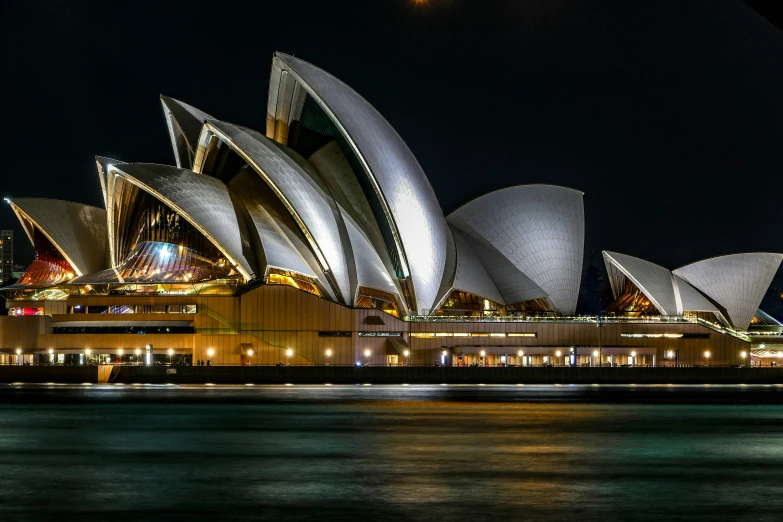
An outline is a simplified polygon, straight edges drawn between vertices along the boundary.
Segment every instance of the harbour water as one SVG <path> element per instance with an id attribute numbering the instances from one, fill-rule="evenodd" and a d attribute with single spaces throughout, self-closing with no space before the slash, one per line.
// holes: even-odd
<path id="1" fill-rule="evenodd" d="M 108 386 L 4 385 L 0 387 L 0 520 L 133 520 L 583 520 L 780 520 L 783 509 L 783 386 Z"/>

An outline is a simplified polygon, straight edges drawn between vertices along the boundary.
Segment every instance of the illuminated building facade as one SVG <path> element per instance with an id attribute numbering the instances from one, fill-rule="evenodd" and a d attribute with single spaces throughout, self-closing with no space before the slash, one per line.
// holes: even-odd
<path id="1" fill-rule="evenodd" d="M 0 230 L 0 284 L 5 281 L 12 278 L 14 269 L 13 254 L 13 230 Z"/>
<path id="2" fill-rule="evenodd" d="M 604 253 L 616 301 L 602 318 L 575 316 L 581 278 L 585 231 L 583 193 L 572 189 L 547 185 L 514 186 L 478 197 L 445 217 L 422 168 L 396 131 L 365 99 L 332 75 L 297 58 L 276 53 L 272 65 L 264 133 L 218 120 L 190 105 L 160 96 L 173 148 L 175 166 L 130 163 L 97 156 L 96 163 L 105 208 L 62 201 L 20 198 L 9 201 L 35 249 L 35 259 L 17 283 L 2 288 L 10 315 L 0 321 L 0 364 L 23 361 L 74 364 L 86 362 L 256 364 L 378 364 L 508 365 L 743 364 L 750 360 L 759 334 L 774 358 L 783 326 L 757 308 L 783 256 L 776 254 L 745 254 L 698 262 L 672 272 L 642 260 L 610 252 Z"/>

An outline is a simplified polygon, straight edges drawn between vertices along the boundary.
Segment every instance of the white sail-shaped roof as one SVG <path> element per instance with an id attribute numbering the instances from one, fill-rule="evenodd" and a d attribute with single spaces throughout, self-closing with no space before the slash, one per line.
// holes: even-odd
<path id="1" fill-rule="evenodd" d="M 32 242 L 34 237 L 29 227 L 30 223 L 46 236 L 68 262 L 79 276 L 106 268 L 107 230 L 106 210 L 87 205 L 65 201 L 39 198 L 19 198 L 9 202 Z"/>
<path id="2" fill-rule="evenodd" d="M 650 262 L 635 257 L 604 250 L 603 255 L 608 269 L 610 264 L 615 267 L 628 278 L 642 291 L 662 315 L 678 315 L 677 302 L 670 270 Z M 623 289 L 616 289 L 614 279 L 612 279 L 612 287 L 616 297 L 623 292 Z"/>
<path id="3" fill-rule="evenodd" d="M 725 308 L 734 327 L 743 329 L 747 329 L 774 277 L 783 259 L 783 254 L 769 253 L 744 253 L 717 257 L 694 263 L 678 269 L 673 272 Z"/>
<path id="4" fill-rule="evenodd" d="M 211 177 L 197 174 L 192 171 L 170 166 L 150 164 L 122 164 L 110 166 L 110 176 L 113 174 L 137 186 L 166 204 L 182 216 L 214 244 L 245 279 L 249 280 L 255 277 L 255 261 L 245 224 L 237 213 L 234 201 L 228 189 L 221 181 Z"/>
<path id="5" fill-rule="evenodd" d="M 457 263 L 455 280 L 453 288 L 488 299 L 500 304 L 506 304 L 498 289 L 480 260 L 468 237 L 458 229 L 452 227 L 456 248 Z"/>
<path id="6" fill-rule="evenodd" d="M 193 164 L 203 123 L 212 118 L 207 114 L 181 101 L 162 95 L 160 97 L 170 136 L 177 166 L 183 168 L 191 169 Z"/>
<path id="7" fill-rule="evenodd" d="M 274 57 L 270 81 L 267 136 L 277 138 L 279 126 L 286 128 L 295 114 L 292 110 L 305 92 L 316 102 L 330 119 L 345 140 L 358 161 L 380 207 L 381 217 L 390 231 L 387 248 L 396 250 L 391 256 L 399 261 L 400 278 L 411 281 L 416 302 L 411 305 L 420 313 L 429 313 L 433 308 L 443 276 L 448 246 L 452 240 L 435 194 L 419 164 L 405 143 L 378 111 L 352 89 L 330 74 L 298 58 L 278 53 Z"/>
<path id="8" fill-rule="evenodd" d="M 324 271 L 331 279 L 335 292 L 342 297 L 343 302 L 347 304 L 353 301 L 350 290 L 349 272 L 339 230 L 344 227 L 332 197 L 317 179 L 318 173 L 307 171 L 306 165 L 295 160 L 276 143 L 256 131 L 224 122 L 211 120 L 205 125 L 202 141 L 207 141 L 210 134 L 217 136 L 231 147 L 255 170 L 275 193 L 300 226 Z"/>
<path id="9" fill-rule="evenodd" d="M 556 310 L 564 315 L 572 315 L 575 311 L 580 287 L 584 247 L 584 212 L 582 192 L 567 188 L 544 185 L 526 185 L 499 190 L 480 197 L 464 205 L 448 216 L 449 223 L 479 241 L 486 241 L 545 292 Z"/>

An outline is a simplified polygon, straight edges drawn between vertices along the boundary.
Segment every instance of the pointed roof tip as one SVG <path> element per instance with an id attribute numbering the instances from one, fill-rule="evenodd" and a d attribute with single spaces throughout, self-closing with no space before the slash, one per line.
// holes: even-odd
<path id="1" fill-rule="evenodd" d="M 608 257 L 617 262 L 621 262 L 623 258 L 641 261 L 645 263 L 671 271 L 671 270 L 663 266 L 640 257 L 613 251 L 606 250 L 602 250 L 602 254 L 605 258 Z"/>
<path id="2" fill-rule="evenodd" d="M 108 156 L 95 155 L 94 158 L 97 161 L 104 163 L 114 162 L 119 163 L 125 163 L 124 161 L 113 158 L 107 157 Z"/>
<path id="3" fill-rule="evenodd" d="M 725 258 L 738 258 L 743 256 L 756 255 L 775 258 L 776 256 L 783 263 L 783 253 L 773 252 L 751 251 L 753 252 L 740 252 L 715 256 L 696 261 L 682 266 L 672 271 L 676 272 L 687 267 L 708 261 L 710 261 Z"/>

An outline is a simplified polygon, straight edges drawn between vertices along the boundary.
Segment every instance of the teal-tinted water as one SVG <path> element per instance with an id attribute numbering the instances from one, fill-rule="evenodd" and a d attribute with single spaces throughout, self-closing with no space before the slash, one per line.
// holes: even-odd
<path id="1" fill-rule="evenodd" d="M 781 520 L 783 503 L 783 387 L 473 387 L 304 387 L 0 386 L 0 520 L 134 520 L 422 520 Z"/>

